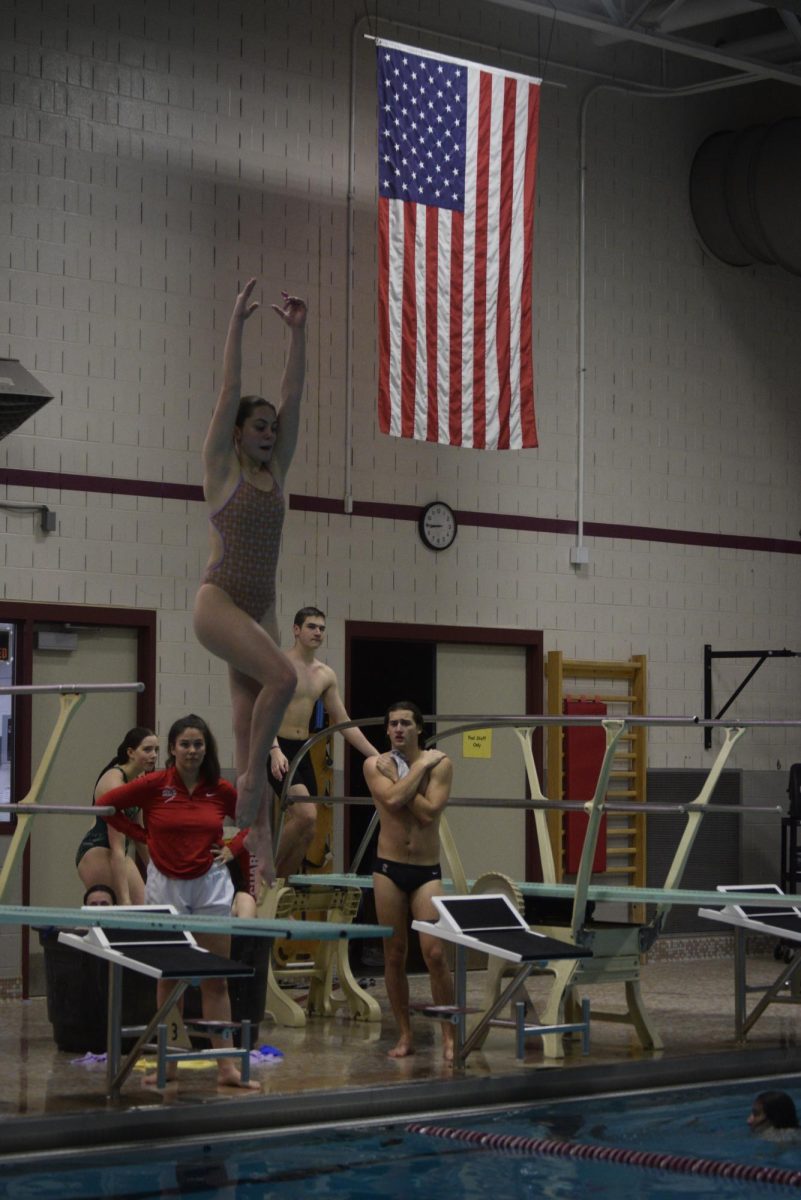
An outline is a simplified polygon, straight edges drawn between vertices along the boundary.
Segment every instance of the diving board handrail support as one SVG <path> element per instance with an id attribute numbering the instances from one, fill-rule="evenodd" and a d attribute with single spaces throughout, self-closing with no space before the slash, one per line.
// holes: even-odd
<path id="1" fill-rule="evenodd" d="M 465 871 L 452 833 L 445 814 L 441 814 L 439 825 L 439 836 L 442 855 L 445 861 L 447 870 L 454 889 L 459 894 L 467 893 L 467 884 Z"/>
<path id="2" fill-rule="evenodd" d="M 136 683 L 24 685 L 13 685 L 0 688 L 0 695 L 21 696 L 31 696 L 41 694 L 57 694 L 59 701 L 58 715 L 28 792 L 20 803 L 31 807 L 31 813 L 18 814 L 17 824 L 8 847 L 0 874 L 0 904 L 2 904 L 11 877 L 23 853 L 31 832 L 30 823 L 35 812 L 38 799 L 47 782 L 59 747 L 68 726 L 74 714 L 83 702 L 86 695 L 90 693 L 144 691 L 144 683 Z"/>
<path id="3" fill-rule="evenodd" d="M 627 726 L 626 721 L 621 719 L 602 720 L 606 741 L 605 751 L 592 799 L 588 805 L 588 820 L 576 880 L 571 922 L 571 940 L 577 944 L 586 918 L 587 894 L 592 875 L 594 858 L 604 809 L 604 802 L 618 742 Z"/>
<path id="4" fill-rule="evenodd" d="M 618 742 L 628 725 L 628 719 L 604 718 L 599 722 L 605 730 L 606 746 L 592 800 L 585 808 L 589 818 L 577 878 L 571 921 L 571 937 L 576 940 L 585 918 L 588 888 L 592 874 L 592 866 L 604 808 L 604 802 Z M 541 802 L 546 800 L 541 788 L 531 745 L 531 731 L 541 724 L 541 718 L 532 716 L 524 725 L 511 726 L 520 743 L 532 800 Z M 535 819 L 544 883 L 556 883 L 556 870 L 547 824 L 543 810 L 535 809 Z M 466 731 L 463 725 L 442 731 L 427 740 L 426 745 Z M 503 717 L 502 725 L 508 728 L 510 721 Z"/>
<path id="5" fill-rule="evenodd" d="M 553 883 L 557 881 L 556 868 L 551 840 L 549 835 L 546 812 L 538 807 L 534 812 L 534 822 L 539 848 L 541 869 L 544 882 Z M 533 753 L 531 729 L 517 726 L 514 730 L 520 744 L 527 776 L 531 799 L 540 802 L 548 801 L 542 791 Z"/>
<path id="6" fill-rule="evenodd" d="M 688 813 L 684 831 L 676 849 L 663 886 L 667 890 L 676 890 L 679 886 L 693 845 L 699 831 L 701 819 L 704 815 L 703 808 Z M 723 741 L 701 789 L 692 804 L 706 805 L 714 791 L 726 763 L 734 747 L 745 732 L 745 726 L 727 727 Z M 663 902 L 658 905 L 651 924 L 657 930 L 661 929 L 663 923 L 671 908 L 670 902 Z"/>
<path id="7" fill-rule="evenodd" d="M 59 710 L 57 719 L 35 773 L 30 789 L 21 803 L 31 806 L 32 814 L 18 814 L 16 827 L 9 844 L 0 874 L 0 904 L 4 900 L 6 891 L 13 873 L 21 858 L 30 835 L 32 816 L 39 796 L 43 790 L 48 779 L 59 747 L 71 719 L 84 700 L 85 692 L 59 693 Z"/>

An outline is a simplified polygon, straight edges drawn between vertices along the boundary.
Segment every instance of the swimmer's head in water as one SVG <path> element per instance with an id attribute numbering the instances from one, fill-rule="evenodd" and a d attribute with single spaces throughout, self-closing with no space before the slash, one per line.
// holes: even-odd
<path id="1" fill-rule="evenodd" d="M 754 1101 L 751 1113 L 748 1118 L 748 1124 L 754 1131 L 764 1127 L 783 1128 L 797 1128 L 799 1123 L 794 1101 L 786 1092 L 773 1090 L 763 1092 L 757 1095 Z"/>

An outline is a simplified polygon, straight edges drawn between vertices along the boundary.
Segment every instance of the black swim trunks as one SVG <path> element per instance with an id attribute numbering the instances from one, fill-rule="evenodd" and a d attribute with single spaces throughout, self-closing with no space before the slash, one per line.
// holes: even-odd
<path id="1" fill-rule="evenodd" d="M 411 895 L 426 884 L 442 878 L 440 864 L 418 865 L 400 863 L 375 856 L 373 867 L 374 873 L 387 877 L 392 882 L 405 894 Z"/>
<path id="2" fill-rule="evenodd" d="M 318 787 L 310 755 L 306 755 L 301 762 L 292 780 L 292 786 L 300 784 L 306 787 L 310 795 L 314 796 L 318 795 Z M 278 736 L 276 740 L 290 764 L 298 750 L 304 745 L 305 740 L 295 740 Z M 276 794 L 280 795 L 285 778 L 273 774 L 272 767 L 272 762 L 270 758 L 270 780 Z"/>

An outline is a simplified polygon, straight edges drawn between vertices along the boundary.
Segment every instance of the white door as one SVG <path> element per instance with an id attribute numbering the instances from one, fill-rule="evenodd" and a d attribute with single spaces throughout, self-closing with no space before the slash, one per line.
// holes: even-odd
<path id="1" fill-rule="evenodd" d="M 437 648 L 436 677 L 437 682 L 436 711 L 443 714 L 515 715 L 525 713 L 526 677 L 526 652 L 524 647 L 462 644 L 440 644 Z M 447 809 L 447 818 L 468 879 L 474 879 L 488 871 L 499 871 L 518 881 L 525 878 L 525 812 L 521 810 L 455 807 Z M 443 740 L 440 748 L 452 758 L 454 766 L 452 797 L 525 798 L 525 770 L 517 736 L 512 730 L 494 729 L 491 733 L 490 757 L 483 758 L 466 757 L 462 735 Z"/>

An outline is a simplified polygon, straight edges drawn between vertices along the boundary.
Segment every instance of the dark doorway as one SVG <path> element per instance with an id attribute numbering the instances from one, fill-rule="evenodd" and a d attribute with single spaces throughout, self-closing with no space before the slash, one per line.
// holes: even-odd
<path id="1" fill-rule="evenodd" d="M 349 668 L 348 672 L 349 712 L 353 719 L 381 715 L 395 700 L 412 700 L 426 713 L 433 713 L 436 690 L 436 643 L 424 641 L 379 640 L 355 637 L 350 642 Z M 367 830 L 374 811 L 372 806 L 349 805 L 345 812 L 345 860 L 348 867 Z M 349 796 L 369 796 L 362 768 L 362 754 L 347 745 L 346 791 Z M 353 942 L 351 952 L 360 968 L 370 969 L 384 965 L 380 942 Z M 410 971 L 424 970 L 417 934 L 411 931 L 408 965 Z M 358 869 L 360 874 L 369 874 L 374 856 L 377 839 L 376 829 L 365 851 Z M 388 747 L 382 726 L 372 726 L 364 730 L 366 735 L 380 752 Z M 372 892 L 366 891 L 363 896 L 361 920 L 372 923 L 376 920 Z"/>
<path id="2" fill-rule="evenodd" d="M 345 649 L 346 683 L 345 702 L 352 719 L 381 715 L 389 704 L 400 698 L 414 700 L 427 714 L 436 712 L 437 681 L 436 676 L 437 646 L 444 644 L 486 645 L 519 645 L 526 650 L 526 713 L 543 712 L 543 639 L 541 631 L 429 625 L 394 622 L 370 622 L 346 621 L 346 644 Z M 349 866 L 372 814 L 367 806 L 348 806 L 344 815 L 344 864 Z M 348 748 L 345 760 L 345 795 L 366 796 L 368 792 L 363 777 L 361 756 Z M 527 815 L 527 854 L 526 879 L 542 879 L 532 813 Z M 538 728 L 533 740 L 534 756 L 538 772 L 542 778 L 542 730 Z M 379 750 L 386 747 L 380 726 L 365 728 L 365 733 Z M 370 861 L 365 859 L 362 871 Z"/>
<path id="3" fill-rule="evenodd" d="M 346 621 L 346 706 L 353 719 L 382 715 L 390 704 L 400 699 L 414 700 L 426 714 L 437 712 L 437 686 L 436 669 L 438 645 L 446 644 L 525 646 L 526 655 L 526 712 L 542 712 L 543 647 L 541 631 L 378 622 Z M 344 863 L 348 868 L 373 815 L 372 806 L 349 805 L 344 812 Z M 345 761 L 345 795 L 364 796 L 369 795 L 363 776 L 361 755 L 348 748 Z M 351 947 L 355 967 L 367 970 L 382 964 L 380 943 L 353 941 Z M 533 821 L 527 814 L 527 878 L 541 878 Z M 410 936 L 409 970 L 424 971 L 415 933 Z M 369 923 L 375 920 L 372 891 L 366 889 L 360 919 Z M 386 744 L 381 726 L 370 726 L 363 731 L 378 749 L 383 750 Z M 374 853 L 374 838 L 359 866 L 359 874 L 369 873 Z M 542 741 L 540 729 L 534 739 L 534 752 L 539 772 L 542 768 Z"/>
<path id="4" fill-rule="evenodd" d="M 353 719 L 380 715 L 397 699 L 413 700 L 425 713 L 433 713 L 436 693 L 436 645 L 429 642 L 405 642 L 356 638 L 351 640 L 349 668 L 350 714 Z M 346 861 L 349 865 L 373 815 L 372 807 L 353 805 L 345 813 Z M 349 746 L 346 776 L 350 781 L 347 794 L 357 796 L 369 796 L 362 769 L 363 756 Z M 382 726 L 371 726 L 364 732 L 380 752 L 388 747 Z M 359 869 L 362 874 L 370 867 L 375 844 L 374 838 Z"/>

